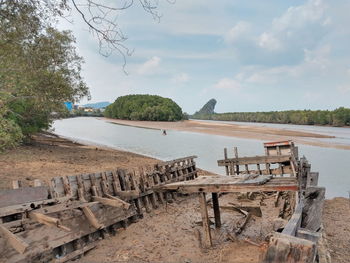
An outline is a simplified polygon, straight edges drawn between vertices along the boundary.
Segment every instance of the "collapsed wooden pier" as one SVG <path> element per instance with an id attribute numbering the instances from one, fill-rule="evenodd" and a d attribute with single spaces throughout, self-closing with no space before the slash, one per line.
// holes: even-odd
<path id="1" fill-rule="evenodd" d="M 48 185 L 43 185 L 39 180 L 35 180 L 32 187 L 21 187 L 21 182 L 13 181 L 13 189 L 0 191 L 0 246 L 2 250 L 0 254 L 0 262 L 65 262 L 75 258 L 95 247 L 98 240 L 116 232 L 118 228 L 125 228 L 131 223 L 136 221 L 146 213 L 176 198 L 176 194 L 165 191 L 158 191 L 156 187 L 173 182 L 187 180 L 191 180 L 197 177 L 197 170 L 194 160 L 195 156 L 188 157 L 160 163 L 151 168 L 147 167 L 136 172 L 122 169 L 98 173 L 73 176 L 54 177 Z"/>
<path id="2" fill-rule="evenodd" d="M 291 208 L 293 213 L 288 222 L 284 227 L 282 233 L 274 233 L 270 240 L 269 246 L 263 259 L 263 263 L 296 262 L 316 262 L 322 262 L 323 255 L 321 250 L 317 250 L 317 244 L 321 236 L 322 223 L 321 219 L 323 203 L 325 195 L 325 188 L 317 187 L 318 173 L 312 173 L 310 165 L 305 157 L 299 159 L 297 147 L 290 141 L 265 143 L 265 155 L 252 157 L 238 157 L 238 150 L 234 148 L 234 158 L 228 158 L 226 148 L 224 152 L 224 159 L 218 161 L 218 166 L 225 166 L 226 176 L 205 176 L 189 181 L 170 183 L 160 187 L 164 190 L 171 190 L 183 193 L 198 193 L 201 210 L 204 242 L 204 247 L 212 247 L 211 231 L 206 198 L 206 194 L 211 193 L 216 228 L 221 228 L 220 209 L 218 193 L 227 193 L 276 192 L 276 203 L 278 203 L 281 193 L 289 191 L 294 192 L 294 202 L 284 203 Z M 246 212 L 246 224 L 250 217 L 250 213 Z"/>

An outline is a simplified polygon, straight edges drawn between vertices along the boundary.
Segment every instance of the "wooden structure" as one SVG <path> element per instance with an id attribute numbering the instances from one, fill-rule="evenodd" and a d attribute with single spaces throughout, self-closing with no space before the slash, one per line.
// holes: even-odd
<path id="1" fill-rule="evenodd" d="M 305 157 L 299 159 L 297 148 L 291 140 L 290 141 L 264 143 L 265 155 L 250 157 L 239 157 L 237 148 L 233 148 L 234 158 L 228 158 L 227 149 L 224 149 L 224 160 L 218 160 L 218 165 L 225 167 L 226 176 L 210 176 L 200 177 L 190 181 L 172 183 L 162 186 L 162 190 L 171 190 L 183 193 L 198 193 L 200 203 L 203 227 L 204 246 L 208 247 L 212 246 L 212 240 L 207 207 L 206 194 L 211 192 L 216 227 L 221 227 L 221 220 L 218 193 L 237 192 L 241 193 L 260 192 L 276 192 L 276 204 L 282 192 L 295 191 L 295 200 L 291 203 L 292 215 L 281 233 L 275 233 L 271 239 L 263 261 L 265 263 L 272 263 L 287 262 L 291 263 L 314 262 L 318 252 L 317 243 L 320 236 L 323 201 L 325 194 L 325 188 L 317 187 L 318 173 L 311 172 L 311 166 Z"/>
<path id="2" fill-rule="evenodd" d="M 124 227 L 142 217 L 144 212 L 149 212 L 170 200 L 176 198 L 176 194 L 165 191 L 157 191 L 158 187 L 167 183 L 195 179 L 197 175 L 196 165 L 194 161 L 195 156 L 191 156 L 157 164 L 152 168 L 141 169 L 137 172 L 120 169 L 99 173 L 70 176 L 54 177 L 48 186 L 42 185 L 40 181 L 36 180 L 33 187 L 22 187 L 19 181 L 13 182 L 13 189 L 0 191 L 0 262 L 47 262 L 51 260 L 58 262 L 65 262 L 75 258 L 96 246 L 98 240 L 116 231 L 119 227 Z"/>

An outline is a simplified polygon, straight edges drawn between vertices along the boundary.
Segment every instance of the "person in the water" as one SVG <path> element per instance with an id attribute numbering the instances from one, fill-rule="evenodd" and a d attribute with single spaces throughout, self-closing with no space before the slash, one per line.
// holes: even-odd
<path id="1" fill-rule="evenodd" d="M 167 134 L 166 130 L 163 130 L 163 135 L 167 135 Z"/>

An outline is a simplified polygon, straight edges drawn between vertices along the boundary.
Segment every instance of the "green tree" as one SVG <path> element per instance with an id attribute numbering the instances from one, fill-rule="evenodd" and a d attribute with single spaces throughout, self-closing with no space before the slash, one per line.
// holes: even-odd
<path id="1" fill-rule="evenodd" d="M 63 101 L 76 101 L 85 96 L 89 95 L 88 89 L 80 74 L 82 58 L 77 55 L 74 45 L 74 38 L 69 31 L 59 31 L 51 26 L 50 18 L 40 13 L 36 6 L 23 1 L 6 1 L 0 3 L 0 99 L 5 109 L 0 117 L 18 125 L 22 133 L 27 136 L 44 128 L 48 128 L 53 119 L 52 112 L 60 113 L 64 110 Z"/>
<path id="2" fill-rule="evenodd" d="M 175 102 L 168 98 L 164 98 L 159 96 L 153 95 L 128 95 L 117 98 L 117 100 L 106 108 L 104 115 L 108 117 L 120 119 L 152 121 L 177 121 L 183 119 L 183 114 L 181 109 Z"/>

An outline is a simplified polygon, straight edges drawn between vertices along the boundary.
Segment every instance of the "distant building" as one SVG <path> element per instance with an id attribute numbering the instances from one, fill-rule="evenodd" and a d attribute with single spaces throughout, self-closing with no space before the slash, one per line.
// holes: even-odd
<path id="1" fill-rule="evenodd" d="M 64 102 L 65 105 L 68 110 L 71 111 L 73 108 L 73 103 L 71 102 Z"/>
<path id="2" fill-rule="evenodd" d="M 89 107 L 85 107 L 84 110 L 84 112 L 92 112 L 95 110 L 93 108 Z"/>

